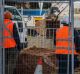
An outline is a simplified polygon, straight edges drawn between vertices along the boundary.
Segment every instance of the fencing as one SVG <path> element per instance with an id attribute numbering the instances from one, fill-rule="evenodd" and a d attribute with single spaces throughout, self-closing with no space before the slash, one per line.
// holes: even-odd
<path id="1" fill-rule="evenodd" d="M 28 28 L 28 37 L 27 37 L 28 38 L 28 45 L 29 47 L 33 47 L 33 46 L 40 47 L 40 48 L 48 48 L 48 49 L 54 49 L 55 45 L 54 45 L 54 36 L 52 35 L 52 38 L 50 34 L 53 34 L 54 33 L 54 29 L 51 28 L 40 28 L 41 27 L 31 28 L 32 27 Z M 52 30 L 52 33 L 51 32 L 50 30 Z M 48 34 L 47 34 L 48 31 Z M 38 30 L 36 31 L 36 30 Z M 37 32 L 37 31 L 39 31 Z"/>
<path id="2" fill-rule="evenodd" d="M 37 15 L 31 15 L 32 14 L 28 12 L 29 13 L 29 15 L 27 13 L 26 16 L 28 16 L 26 17 L 31 16 L 29 20 L 28 19 L 25 19 L 25 24 L 24 21 L 23 16 L 21 16 L 21 15 L 15 7 L 16 6 L 18 7 L 18 3 L 13 2 L 13 3 L 9 5 L 16 5 L 14 6 L 10 6 L 12 7 L 7 6 L 8 10 L 9 11 L 13 13 L 14 11 L 15 13 L 13 14 L 14 18 L 12 18 L 12 20 L 15 24 L 16 28 L 13 27 L 13 36 L 12 38 L 14 38 L 17 45 L 18 46 L 13 47 L 9 48 L 2 47 L 0 50 L 3 48 L 5 48 L 2 55 L 6 57 L 3 57 L 3 73 L 0 73 L 1 74 L 80 74 L 80 61 L 79 54 L 76 53 L 75 49 L 79 52 L 79 45 L 76 44 L 79 43 L 79 38 L 80 37 L 74 36 L 78 34 L 77 33 L 74 29 L 74 20 L 73 13 L 74 15 L 73 8 L 73 0 L 71 0 L 69 6 L 69 13 L 66 12 L 69 17 L 69 22 L 68 27 L 65 27 L 62 25 L 61 24 L 61 19 L 58 19 L 63 17 L 58 16 L 62 13 L 58 10 L 56 9 L 55 8 L 53 12 L 51 8 L 49 11 L 51 12 L 45 12 L 40 15 L 36 14 Z M 32 6 L 33 9 L 34 7 L 34 11 L 37 8 L 41 11 L 37 13 L 41 13 L 43 9 L 44 7 L 46 11 L 47 10 L 51 7 L 48 7 L 48 1 L 44 2 L 43 3 L 43 8 L 39 7 L 38 4 L 43 2 L 30 2 L 28 3 L 31 4 L 29 7 Z M 2 41 L 4 47 L 5 39 L 5 37 L 1 37 L 0 41 L 0 42 Z M 36 20 L 35 21 L 35 17 L 39 17 L 41 16 L 43 18 L 41 19 Z M 51 6 L 55 6 L 54 1 L 52 2 L 50 1 L 49 3 L 51 3 Z M 57 7 L 57 5 L 61 2 L 56 1 L 58 2 L 55 2 Z M 21 6 L 25 7 L 24 4 L 26 3 L 22 3 Z M 3 34 L 4 33 L 5 27 L 3 27 Z M 34 20 L 32 22 L 31 20 L 32 18 L 33 16 Z M 1 31 L 2 29 L 2 25 L 0 29 Z M 35 5 L 33 8 L 33 4 L 35 4 Z M 18 35 L 20 37 L 17 37 L 17 33 Z M 44 4 L 46 3 L 47 5 L 47 6 L 45 5 Z M 29 22 L 31 21 L 31 22 L 32 23 L 27 23 Z M 0 36 L 3 36 L 4 34 L 3 35 L 1 34 Z M 56 14 L 52 14 L 52 12 L 54 13 Z M 11 43 L 7 43 L 7 45 L 9 44 Z M 29 26 L 29 24 L 31 25 L 32 26 Z M 10 38 L 6 37 L 9 39 L 11 39 Z M 1 40 L 2 38 L 4 41 Z M 2 22 L 1 19 L 0 22 Z M 11 31 L 10 27 L 9 28 Z M 64 30 L 63 27 L 65 28 Z M 6 31 L 8 34 L 7 30 Z M 19 41 L 20 38 L 20 43 Z M 29 9 L 25 9 L 27 10 Z M 34 24 L 32 25 L 30 24 Z M 8 46 L 10 47 L 10 45 Z M 6 2 L 7 4 L 7 1 Z M 62 2 L 63 4 L 63 1 Z M 5 21 L 5 18 L 4 19 Z M 33 23 L 34 22 L 36 23 Z M 28 24 L 28 27 L 27 25 Z M 79 31 L 79 28 L 78 29 Z M 2 31 L 1 32 L 2 34 Z"/>

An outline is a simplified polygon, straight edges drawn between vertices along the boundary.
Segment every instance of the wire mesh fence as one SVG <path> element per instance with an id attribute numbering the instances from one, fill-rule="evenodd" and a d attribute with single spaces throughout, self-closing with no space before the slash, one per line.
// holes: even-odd
<path id="1" fill-rule="evenodd" d="M 6 29 L 4 26 L 3 33 L 4 39 L 3 43 L 7 45 L 3 45 L 5 49 L 5 65 L 5 74 L 72 74 L 72 37 L 72 24 L 66 24 L 66 26 L 64 26 L 65 23 L 62 24 L 61 22 L 63 17 L 65 16 L 69 16 L 69 5 L 68 3 L 62 3 L 58 2 L 53 3 L 49 2 L 32 2 L 22 3 L 10 2 L 8 3 L 7 1 L 5 2 L 7 5 L 4 6 L 4 12 L 8 11 L 12 13 L 13 17 L 10 19 L 7 17 L 6 19 L 4 15 L 4 25 L 5 25 L 9 22 L 10 22 L 6 27 Z M 74 73 L 76 74 L 80 74 L 80 63 L 79 52 L 80 54 L 79 45 L 79 29 L 75 29 L 74 32 L 74 44 L 75 44 L 73 49 L 74 49 L 73 53 L 74 53 Z M 18 10 L 19 7 L 19 12 Z M 66 4 L 66 6 L 64 5 Z M 69 23 L 71 23 L 70 21 Z M 10 31 L 12 32 L 9 32 Z"/>

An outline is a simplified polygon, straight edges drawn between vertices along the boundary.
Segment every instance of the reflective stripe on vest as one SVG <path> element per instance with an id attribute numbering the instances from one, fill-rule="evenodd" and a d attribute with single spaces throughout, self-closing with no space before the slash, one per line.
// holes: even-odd
<path id="1" fill-rule="evenodd" d="M 5 29 L 12 35 L 10 36 L 6 36 L 3 38 L 12 38 L 13 36 L 13 35 L 9 29 L 8 30 L 7 26 L 12 23 L 10 22 L 6 23 L 8 24 L 4 24 L 4 29 Z"/>
<path id="2" fill-rule="evenodd" d="M 7 19 L 4 19 L 4 29 L 3 36 L 4 34 L 4 39 L 3 44 L 4 42 L 4 48 L 11 48 L 16 47 L 16 43 L 13 37 L 13 24 L 14 24 L 11 20 Z"/>
<path id="3" fill-rule="evenodd" d="M 63 26 L 63 27 L 57 30 L 56 33 L 56 47 L 59 47 L 57 48 L 56 49 L 55 53 L 58 54 L 72 54 L 72 45 L 71 36 L 69 36 L 69 27 L 65 26 Z M 78 54 L 77 53 L 74 49 L 74 54 Z M 70 35 L 71 35 L 71 34 L 70 33 Z M 68 40 L 69 39 L 71 40 Z M 75 46 L 74 47 L 75 49 Z M 59 48 L 60 47 L 62 48 Z M 69 50 L 68 51 L 68 49 L 69 49 Z"/>

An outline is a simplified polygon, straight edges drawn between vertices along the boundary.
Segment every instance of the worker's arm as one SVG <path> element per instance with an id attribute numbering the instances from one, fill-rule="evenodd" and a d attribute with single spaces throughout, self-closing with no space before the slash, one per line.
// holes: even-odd
<path id="1" fill-rule="evenodd" d="M 20 40 L 18 32 L 16 25 L 15 23 L 13 26 L 13 36 L 16 42 L 18 50 L 19 49 L 20 51 L 21 48 L 20 47 L 21 43 L 20 45 Z"/>
<path id="2" fill-rule="evenodd" d="M 56 29 L 54 29 L 54 36 L 53 34 L 54 38 L 54 44 L 56 47 Z"/>
<path id="3" fill-rule="evenodd" d="M 74 39 L 75 47 L 76 51 L 79 51 L 80 53 L 80 43 L 79 32 L 76 30 L 74 30 Z"/>

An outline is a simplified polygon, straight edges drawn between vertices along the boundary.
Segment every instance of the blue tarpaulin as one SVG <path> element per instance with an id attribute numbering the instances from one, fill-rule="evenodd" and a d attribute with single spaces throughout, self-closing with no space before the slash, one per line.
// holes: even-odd
<path id="1" fill-rule="evenodd" d="M 27 15 L 34 16 L 39 16 L 40 14 L 40 10 L 39 9 L 35 10 L 24 9 L 23 11 L 23 15 Z M 44 15 L 42 14 L 49 12 L 46 10 L 42 10 L 41 16 L 42 15 Z M 19 10 L 20 12 L 22 11 L 20 10 Z"/>

